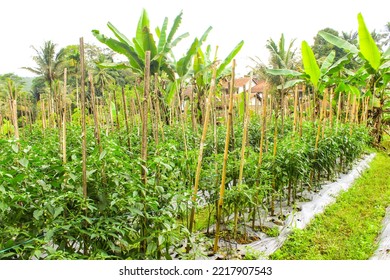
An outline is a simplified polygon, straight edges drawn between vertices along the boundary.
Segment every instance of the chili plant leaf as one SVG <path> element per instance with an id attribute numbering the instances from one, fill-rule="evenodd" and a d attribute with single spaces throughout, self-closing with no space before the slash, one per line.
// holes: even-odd
<path id="1" fill-rule="evenodd" d="M 19 152 L 19 146 L 15 144 L 14 143 L 11 147 L 14 152 L 17 153 Z"/>
<path id="2" fill-rule="evenodd" d="M 18 161 L 23 167 L 27 168 L 29 163 L 29 161 L 25 158 L 23 158 Z"/>
<path id="3" fill-rule="evenodd" d="M 41 219 L 40 218 L 43 214 L 43 210 L 35 210 L 33 213 L 33 217 L 37 220 Z"/>
<path id="4" fill-rule="evenodd" d="M 106 150 L 103 150 L 99 157 L 99 161 L 101 161 L 105 156 L 107 152 Z"/>

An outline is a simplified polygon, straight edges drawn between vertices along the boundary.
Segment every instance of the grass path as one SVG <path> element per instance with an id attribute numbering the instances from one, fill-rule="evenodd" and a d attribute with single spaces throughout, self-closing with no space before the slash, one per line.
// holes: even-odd
<path id="1" fill-rule="evenodd" d="M 328 207 L 323 214 L 318 215 L 304 230 L 296 230 L 291 234 L 282 247 L 269 257 L 271 259 L 294 260 L 307 260 L 311 259 L 322 260 L 345 260 L 349 259 L 360 260 L 369 259 L 374 253 L 378 245 L 376 239 L 382 229 L 382 221 L 385 215 L 386 207 L 390 206 L 390 157 L 382 153 L 378 153 L 372 162 L 369 169 L 364 172 L 360 178 L 355 181 L 353 185 L 348 191 L 343 193 L 338 197 L 336 202 Z"/>

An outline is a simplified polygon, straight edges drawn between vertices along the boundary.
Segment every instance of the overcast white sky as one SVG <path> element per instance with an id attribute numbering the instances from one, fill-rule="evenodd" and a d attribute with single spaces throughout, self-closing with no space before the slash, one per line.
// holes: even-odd
<path id="1" fill-rule="evenodd" d="M 219 58 L 223 59 L 240 40 L 244 40 L 245 44 L 237 58 L 239 76 L 247 73 L 246 67 L 250 62 L 249 57 L 259 56 L 262 60 L 267 61 L 267 53 L 264 47 L 267 39 L 272 38 L 277 41 L 283 32 L 288 40 L 296 37 L 296 47 L 300 46 L 302 40 L 306 40 L 311 44 L 318 31 L 328 26 L 339 31 L 357 30 L 357 13 L 362 12 L 369 30 L 381 30 L 390 19 L 390 0 L 326 0 L 322 1 L 308 0 L 242 0 L 236 1 L 188 0 L 126 0 L 50 0 L 10 0 L 1 2 L 0 28 L 1 32 L 0 53 L 0 74 L 12 72 L 22 76 L 33 76 L 30 72 L 19 68 L 26 66 L 35 66 L 32 57 L 35 53 L 30 46 L 41 47 L 45 41 L 50 40 L 59 45 L 58 49 L 67 45 L 78 44 L 80 37 L 84 37 L 85 42 L 104 46 L 91 35 L 91 29 L 99 29 L 103 34 L 111 36 L 111 31 L 105 26 L 109 20 L 123 33 L 131 38 L 135 35 L 137 22 L 143 7 L 148 11 L 152 28 L 162 25 L 164 17 L 168 17 L 171 25 L 176 15 L 183 9 L 183 21 L 177 35 L 187 32 L 191 35 L 179 44 L 181 48 L 175 53 L 178 58 L 190 45 L 194 37 L 201 36 L 208 26 L 213 27 L 206 44 L 219 45 Z"/>

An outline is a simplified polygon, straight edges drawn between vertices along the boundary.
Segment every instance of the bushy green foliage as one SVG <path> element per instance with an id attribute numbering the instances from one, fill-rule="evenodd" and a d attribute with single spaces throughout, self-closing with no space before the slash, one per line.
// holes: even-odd
<path id="1" fill-rule="evenodd" d="M 140 160 L 140 138 L 136 127 L 131 133 L 130 138 L 132 145 L 130 151 L 125 144 L 124 130 L 112 131 L 108 135 L 101 133 L 103 149 L 101 153 L 91 127 L 87 130 L 87 156 L 88 198 L 84 199 L 82 189 L 82 163 L 80 129 L 76 120 L 68 127 L 67 162 L 63 164 L 59 150 L 57 129 L 47 129 L 44 136 L 39 126 L 35 126 L 23 141 L 0 139 L 0 243 L 0 259 L 169 259 L 176 249 L 183 255 L 181 248 L 188 235 L 186 222 L 191 206 L 191 196 L 199 144 L 199 134 L 186 127 L 187 151 L 183 147 L 183 136 L 176 125 L 164 127 L 164 141 L 152 142 L 152 129 L 150 129 L 149 155 L 146 165 Z M 298 187 L 310 186 L 310 174 L 313 170 L 322 176 L 329 172 L 338 172 L 340 157 L 345 166 L 350 165 L 362 152 L 368 140 L 366 130 L 358 125 L 352 129 L 346 125 L 340 125 L 336 128 L 326 130 L 319 144 L 316 158 L 314 150 L 315 129 L 309 124 L 304 124 L 302 137 L 292 138 L 292 125 L 287 121 L 279 137 L 276 157 L 272 156 L 273 144 L 273 126 L 269 127 L 266 133 L 268 149 L 264 152 L 262 165 L 258 166 L 260 128 L 256 122 L 251 123 L 242 185 L 237 186 L 242 133 L 242 127 L 237 123 L 234 128 L 235 139 L 231 144 L 228 161 L 224 213 L 227 218 L 236 208 L 241 212 L 249 209 L 268 208 L 267 199 L 277 191 L 279 199 L 296 195 Z M 198 196 L 198 208 L 209 208 L 205 213 L 209 216 L 204 221 L 209 227 L 218 200 L 224 136 L 227 130 L 223 125 L 217 128 L 217 149 L 215 153 L 213 130 L 208 131 Z M 147 167 L 148 182 L 146 186 L 141 182 L 140 169 Z M 140 251 L 140 243 L 145 237 L 148 245 L 145 251 Z M 147 223 L 147 232 L 141 235 L 141 223 Z M 286 190 L 289 186 L 293 188 L 292 194 Z"/>

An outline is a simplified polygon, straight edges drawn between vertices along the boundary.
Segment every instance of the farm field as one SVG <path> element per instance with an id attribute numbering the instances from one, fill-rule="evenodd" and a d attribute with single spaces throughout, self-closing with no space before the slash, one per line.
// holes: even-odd
<path id="1" fill-rule="evenodd" d="M 353 171 L 355 165 L 369 154 L 376 153 L 372 163 L 348 191 L 344 192 L 304 229 L 294 229 L 281 249 L 265 258 L 277 259 L 369 259 L 375 252 L 386 209 L 390 206 L 389 138 L 390 48 L 384 49 L 375 42 L 361 14 L 357 16 L 357 39 L 353 43 L 324 30 L 317 36 L 334 49 L 321 56 L 305 41 L 301 41 L 299 58 L 282 34 L 278 43 L 270 39 L 267 46 L 271 54 L 270 65 L 259 64 L 244 77 L 235 77 L 236 57 L 245 41 L 238 42 L 226 57 L 218 58 L 218 47 L 206 46 L 211 27 L 194 40 L 182 58 L 174 58 L 172 50 L 188 34 L 176 35 L 182 19 L 182 12 L 170 24 L 167 17 L 159 28 L 152 27 L 147 12 L 143 9 L 133 38 L 128 38 L 111 23 L 107 25 L 112 34 L 108 36 L 97 30 L 92 31 L 99 47 L 87 44 L 80 38 L 79 45 L 71 45 L 57 52 L 53 43 L 48 40 L 34 55 L 37 68 L 25 68 L 38 75 L 25 91 L 26 84 L 21 77 L 11 74 L 0 75 L 0 260 L 76 260 L 132 260 L 261 259 L 265 254 L 250 245 L 269 237 L 278 237 L 290 214 L 301 211 L 303 203 L 308 202 L 328 184 Z M 123 55 L 124 61 L 114 62 L 113 54 Z"/>

